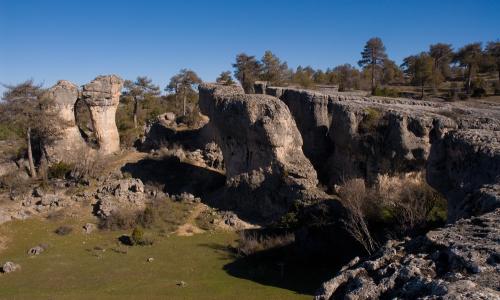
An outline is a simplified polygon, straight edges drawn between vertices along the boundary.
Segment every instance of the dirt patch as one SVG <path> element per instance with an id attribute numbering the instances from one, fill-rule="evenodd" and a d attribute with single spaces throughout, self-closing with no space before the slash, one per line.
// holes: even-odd
<path id="1" fill-rule="evenodd" d="M 205 231 L 201 229 L 196 225 L 196 219 L 201 213 L 207 209 L 207 206 L 203 204 L 199 203 L 198 203 L 191 212 L 188 218 L 187 219 L 185 224 L 179 226 L 177 230 L 174 232 L 179 236 L 191 236 L 195 234 L 202 233 Z"/>

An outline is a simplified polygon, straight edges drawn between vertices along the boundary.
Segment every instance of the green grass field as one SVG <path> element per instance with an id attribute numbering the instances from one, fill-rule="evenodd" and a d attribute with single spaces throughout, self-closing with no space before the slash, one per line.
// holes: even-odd
<path id="1" fill-rule="evenodd" d="M 52 221 L 37 219 L 32 220 L 11 222 L 0 226 L 0 237 L 8 238 L 7 248 L 0 252 L 0 263 L 12 261 L 21 265 L 22 270 L 8 274 L 0 274 L 0 299 L 239 299 L 310 299 L 311 295 L 300 294 L 294 291 L 299 289 L 285 289 L 278 286 L 290 286 L 290 282 L 284 285 L 279 285 L 281 278 L 270 278 L 270 282 L 274 282 L 279 284 L 263 284 L 250 280 L 230 275 L 224 266 L 235 262 L 235 258 L 225 249 L 238 238 L 234 232 L 220 232 L 199 234 L 190 237 L 168 236 L 152 233 L 155 241 L 153 246 L 137 246 L 131 247 L 120 245 L 117 238 L 126 232 L 115 231 L 95 232 L 86 236 L 81 229 L 82 220 L 64 220 Z M 28 257 L 26 250 L 41 243 L 48 244 L 48 249 L 37 257 Z M 75 229 L 67 236 L 58 236 L 53 232 L 59 225 L 70 225 Z M 260 270 L 271 277 L 278 276 L 279 272 L 268 272 Z M 242 272 L 252 272 L 253 266 L 244 266 Z M 176 286 L 180 280 L 188 284 L 184 287 Z M 147 262 L 148 257 L 154 257 L 154 262 Z"/>

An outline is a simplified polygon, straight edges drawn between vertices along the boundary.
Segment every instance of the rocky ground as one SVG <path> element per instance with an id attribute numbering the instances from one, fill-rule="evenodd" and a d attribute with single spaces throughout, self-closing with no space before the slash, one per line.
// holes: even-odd
<path id="1" fill-rule="evenodd" d="M 461 220 L 444 228 L 428 232 L 425 236 L 402 241 L 389 241 L 374 255 L 366 260 L 361 260 L 357 257 L 347 265 L 332 279 L 324 283 L 315 299 L 465 299 L 500 299 L 500 262 L 499 258 L 500 248 L 499 240 L 500 232 L 500 210 L 477 217 Z"/>

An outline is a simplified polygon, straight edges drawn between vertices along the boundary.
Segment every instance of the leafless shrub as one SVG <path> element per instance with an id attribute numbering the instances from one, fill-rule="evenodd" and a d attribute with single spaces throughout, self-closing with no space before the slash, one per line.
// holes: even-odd
<path id="1" fill-rule="evenodd" d="M 87 180 L 87 179 L 99 177 L 102 167 L 103 160 L 99 156 L 84 154 L 83 152 L 80 160 L 73 165 L 71 172 L 71 176 L 74 180 L 79 181 Z"/>
<path id="2" fill-rule="evenodd" d="M 137 213 L 129 211 L 113 211 L 109 216 L 104 219 L 100 219 L 99 227 L 100 229 L 115 230 L 126 230 L 135 228 L 137 225 Z"/>
<path id="3" fill-rule="evenodd" d="M 243 256 L 247 256 L 263 251 L 284 246 L 292 244 L 295 240 L 294 234 L 290 233 L 282 235 L 262 236 L 258 236 L 257 234 L 253 233 L 248 234 L 242 231 L 239 236 L 237 248 L 238 254 Z"/>
<path id="4" fill-rule="evenodd" d="M 339 195 L 343 204 L 347 211 L 346 217 L 343 221 L 347 231 L 364 247 L 366 251 L 370 254 L 376 249 L 376 243 L 370 233 L 366 219 L 364 206 L 366 205 L 367 194 L 367 190 L 363 179 L 351 179 L 344 182 L 339 189 Z"/>
<path id="5" fill-rule="evenodd" d="M 174 144 L 169 147 L 163 147 L 158 150 L 158 154 L 160 158 L 168 158 L 175 157 L 179 159 L 182 162 L 186 160 L 186 152 L 183 148 L 183 147 L 177 144 Z"/>
<path id="6" fill-rule="evenodd" d="M 379 176 L 376 187 L 377 197 L 385 208 L 390 210 L 393 217 L 397 224 L 397 228 L 402 234 L 407 233 L 417 228 L 425 226 L 427 222 L 434 218 L 444 218 L 445 213 L 444 208 L 445 200 L 425 182 L 423 174 L 419 173 L 411 173 L 400 176 L 390 177 L 386 175 Z M 430 216 L 434 211 L 438 215 Z"/>

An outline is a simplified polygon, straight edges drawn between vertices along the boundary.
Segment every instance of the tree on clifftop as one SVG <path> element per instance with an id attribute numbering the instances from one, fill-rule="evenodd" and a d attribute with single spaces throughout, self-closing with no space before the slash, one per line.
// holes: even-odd
<path id="1" fill-rule="evenodd" d="M 424 86 L 427 84 L 432 82 L 433 74 L 433 68 L 434 62 L 432 58 L 428 53 L 423 52 L 419 54 L 407 57 L 402 61 L 404 61 L 402 65 L 405 69 L 405 74 L 410 78 L 412 83 L 421 87 L 421 97 L 424 98 Z"/>
<path id="2" fill-rule="evenodd" d="M 220 84 L 229 85 L 235 84 L 232 78 L 231 73 L 230 71 L 223 71 L 225 72 L 221 72 L 221 74 L 217 77 L 216 82 Z"/>
<path id="3" fill-rule="evenodd" d="M 181 95 L 183 100 L 183 115 L 186 116 L 186 104 L 187 98 L 189 94 L 195 94 L 194 86 L 201 83 L 202 81 L 198 75 L 194 71 L 187 69 L 181 69 L 179 73 L 171 77 L 170 81 L 166 89 L 168 91 L 174 91 L 177 96 Z"/>
<path id="4" fill-rule="evenodd" d="M 383 63 L 387 56 L 385 52 L 385 47 L 381 39 L 377 37 L 368 40 L 361 54 L 362 58 L 358 62 L 359 66 L 365 68 L 370 68 L 371 76 L 371 86 L 372 94 L 374 94 L 376 86 L 376 75 L 377 69 L 383 68 Z"/>
<path id="5" fill-rule="evenodd" d="M 471 43 L 473 44 L 468 44 L 463 47 L 459 49 L 454 58 L 453 61 L 459 63 L 461 67 L 466 67 L 465 82 L 465 87 L 468 94 L 470 94 L 471 90 L 472 83 L 472 79 L 475 75 L 483 58 L 483 54 L 481 46 L 481 43 Z"/>
<path id="6" fill-rule="evenodd" d="M 260 80 L 266 81 L 272 85 L 281 86 L 286 81 L 289 74 L 288 66 L 286 62 L 282 62 L 278 57 L 268 50 L 265 53 L 261 60 L 262 64 L 262 72 L 260 76 Z"/>
<path id="7" fill-rule="evenodd" d="M 138 128 L 137 127 L 138 102 L 145 99 L 147 97 L 152 97 L 160 95 L 160 88 L 152 83 L 152 80 L 145 76 L 138 76 L 135 81 L 127 80 L 124 82 L 125 94 L 131 96 L 134 101 L 133 120 L 134 118 L 134 128 Z"/>
<path id="8" fill-rule="evenodd" d="M 244 53 L 236 55 L 236 62 L 232 65 L 235 69 L 234 74 L 242 86 L 246 93 L 254 93 L 253 85 L 256 80 L 258 80 L 261 72 L 261 66 L 259 62 L 255 58 L 255 56 L 249 56 Z"/>
<path id="9" fill-rule="evenodd" d="M 436 44 L 430 45 L 429 54 L 432 58 L 434 62 L 433 63 L 433 88 L 437 89 L 438 84 L 447 78 L 451 74 L 450 65 L 452 59 L 454 55 L 453 50 L 451 44 L 436 43 Z"/>
<path id="10" fill-rule="evenodd" d="M 486 47 L 486 53 L 488 56 L 488 58 L 495 68 L 498 73 L 499 78 L 498 85 L 500 89 L 500 41 L 495 41 L 497 42 L 489 42 Z"/>

